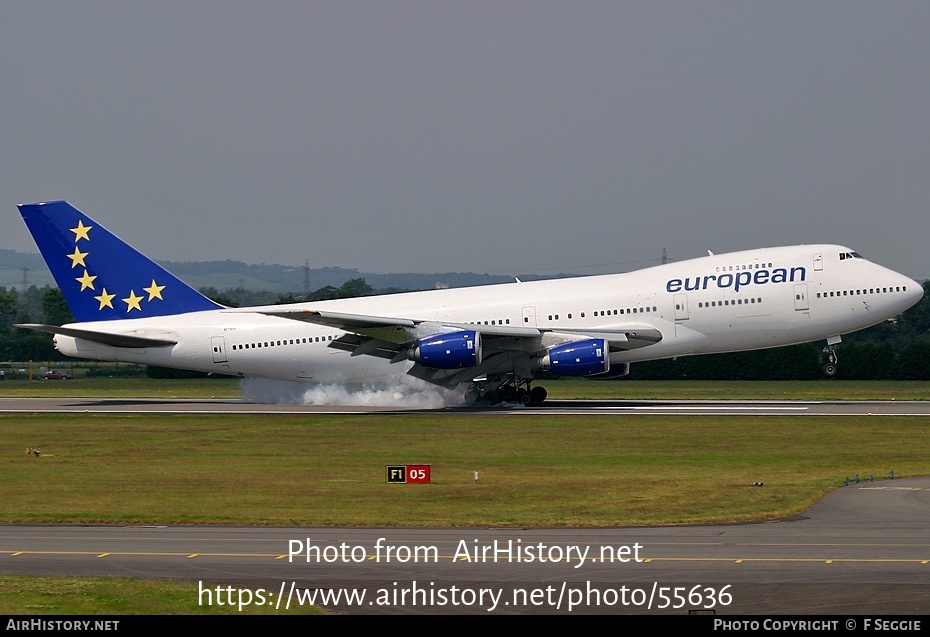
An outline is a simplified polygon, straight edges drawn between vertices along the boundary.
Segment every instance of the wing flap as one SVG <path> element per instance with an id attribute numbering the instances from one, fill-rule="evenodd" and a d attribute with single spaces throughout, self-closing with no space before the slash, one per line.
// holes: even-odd
<path id="1" fill-rule="evenodd" d="M 621 324 L 589 329 L 553 330 L 553 335 L 577 338 L 602 338 L 608 341 L 611 351 L 625 351 L 649 346 L 659 342 L 664 338 L 661 331 L 651 326 L 640 324 Z"/>
<path id="2" fill-rule="evenodd" d="M 328 347 L 348 352 L 353 357 L 363 355 L 371 355 L 397 362 L 408 359 L 404 355 L 406 349 L 397 343 L 350 333 L 342 336 L 330 343 Z"/>

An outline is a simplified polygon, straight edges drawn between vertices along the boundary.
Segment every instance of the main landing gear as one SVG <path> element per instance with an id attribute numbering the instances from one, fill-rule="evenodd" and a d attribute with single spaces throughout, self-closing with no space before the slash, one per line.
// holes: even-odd
<path id="1" fill-rule="evenodd" d="M 525 406 L 535 406 L 543 403 L 548 395 L 545 388 L 540 386 L 530 387 L 531 380 L 515 378 L 505 380 L 499 377 L 473 383 L 465 393 L 465 402 L 469 405 L 496 405 L 502 403 L 513 403 Z"/>

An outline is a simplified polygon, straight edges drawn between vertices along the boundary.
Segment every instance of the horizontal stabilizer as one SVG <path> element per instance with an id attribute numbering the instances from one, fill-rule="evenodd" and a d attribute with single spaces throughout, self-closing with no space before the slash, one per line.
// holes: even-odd
<path id="1" fill-rule="evenodd" d="M 175 345 L 178 341 L 174 339 L 162 338 L 154 338 L 146 336 L 138 336 L 130 334 L 120 334 L 83 329 L 39 324 L 18 324 L 14 326 L 55 334 L 68 336 L 94 342 L 113 347 L 128 348 L 138 348 L 163 347 Z"/>

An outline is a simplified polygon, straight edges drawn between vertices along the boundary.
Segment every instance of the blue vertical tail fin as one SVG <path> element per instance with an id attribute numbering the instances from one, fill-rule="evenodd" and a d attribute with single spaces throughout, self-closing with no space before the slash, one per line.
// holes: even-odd
<path id="1" fill-rule="evenodd" d="M 19 204 L 19 210 L 77 321 L 81 322 L 171 315 L 222 308 L 111 233 L 65 201 Z"/>

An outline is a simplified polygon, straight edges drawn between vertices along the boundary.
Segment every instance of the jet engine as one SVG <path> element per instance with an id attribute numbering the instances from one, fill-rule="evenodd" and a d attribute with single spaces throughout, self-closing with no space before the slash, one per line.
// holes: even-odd
<path id="1" fill-rule="evenodd" d="M 419 339 L 416 346 L 408 353 L 408 357 L 412 360 L 418 361 L 422 366 L 437 369 L 457 369 L 476 366 L 481 363 L 482 359 L 480 334 L 473 331 L 458 331 L 438 334 Z"/>
<path id="2" fill-rule="evenodd" d="M 610 371 L 609 349 L 605 339 L 589 339 L 570 342 L 549 348 L 546 354 L 540 358 L 540 367 L 545 370 L 561 376 L 591 376 L 601 374 L 605 374 Z"/>

